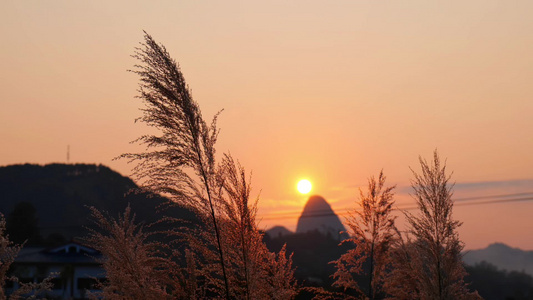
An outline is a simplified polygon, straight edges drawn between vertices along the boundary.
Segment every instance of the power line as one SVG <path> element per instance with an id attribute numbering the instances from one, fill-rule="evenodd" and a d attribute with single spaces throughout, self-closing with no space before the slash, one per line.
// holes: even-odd
<path id="1" fill-rule="evenodd" d="M 466 201 L 483 199 L 496 198 L 504 198 L 518 196 L 530 195 L 533 194 L 533 192 L 526 192 L 522 193 L 504 194 L 481 196 L 471 197 L 454 199 L 454 201 L 459 202 Z"/>
<path id="2" fill-rule="evenodd" d="M 460 203 L 456 204 L 459 206 L 478 205 L 489 204 L 500 203 L 517 202 L 532 201 L 533 199 L 533 197 L 524 197 L 526 198 L 507 199 L 491 200 L 478 202 Z"/>
<path id="3" fill-rule="evenodd" d="M 461 202 L 474 200 L 478 200 L 496 198 L 504 198 L 517 196 L 532 195 L 533 197 L 533 192 L 525 192 L 523 193 L 501 194 L 495 195 L 479 196 L 473 197 L 461 198 L 453 199 L 454 202 Z M 280 217 L 284 215 L 290 215 L 288 216 L 298 215 L 302 212 L 294 210 L 295 211 L 290 211 L 275 213 L 276 217 Z M 407 206 L 404 210 L 416 209 L 418 207 L 412 207 L 416 203 L 401 203 L 396 206 L 396 208 L 401 208 Z M 336 209 L 336 211 L 345 211 L 343 212 L 353 211 L 354 208 L 345 207 Z M 314 210 L 310 212 L 321 214 L 329 212 L 327 210 Z"/>
<path id="4" fill-rule="evenodd" d="M 533 197 L 533 192 L 528 192 L 526 193 L 522 193 L 504 194 L 483 196 L 463 198 L 454 199 L 453 201 L 459 203 L 454 203 L 455 206 L 464 206 L 481 205 L 503 203 L 520 202 L 533 201 Z M 349 211 L 353 211 L 353 209 L 345 208 L 337 209 L 338 214 L 327 210 L 316 210 L 312 211 L 312 214 L 301 216 L 299 212 L 295 212 L 275 213 L 270 215 L 264 215 L 261 220 L 291 219 L 298 218 L 319 217 L 323 217 L 337 215 L 348 215 Z M 406 211 L 419 209 L 415 205 L 407 202 L 400 206 L 408 206 L 406 207 L 401 207 L 397 206 L 392 209 L 394 210 Z M 506 198 L 519 196 L 523 196 L 526 195 L 532 195 L 529 197 L 525 197 L 506 199 L 498 199 L 482 201 L 476 201 L 479 200 L 497 198 Z"/>

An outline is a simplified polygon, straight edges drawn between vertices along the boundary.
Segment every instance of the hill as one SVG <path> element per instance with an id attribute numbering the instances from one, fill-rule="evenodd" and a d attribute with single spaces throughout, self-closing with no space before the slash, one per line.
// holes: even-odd
<path id="1" fill-rule="evenodd" d="M 123 212 L 128 202 L 136 216 L 136 221 L 153 222 L 161 216 L 160 208 L 169 203 L 167 199 L 156 195 L 145 193 L 131 193 L 132 189 L 139 188 L 132 180 L 102 165 L 86 164 L 56 164 L 42 165 L 25 164 L 0 167 L 0 212 L 7 216 L 12 212 L 16 205 L 22 202 L 30 203 L 35 209 L 41 236 L 46 237 L 52 234 L 59 234 L 68 239 L 85 235 L 84 226 L 90 225 L 88 206 L 93 206 L 108 213 L 114 217 Z M 187 210 L 176 207 L 165 210 L 165 214 L 186 219 L 193 219 L 192 214 Z"/>
<path id="2" fill-rule="evenodd" d="M 314 195 L 309 198 L 298 220 L 296 233 L 305 233 L 317 230 L 323 234 L 328 235 L 337 239 L 343 239 L 347 238 L 346 233 L 342 233 L 345 229 L 338 216 L 334 212 L 329 204 L 322 196 Z"/>
<path id="3" fill-rule="evenodd" d="M 529 275 L 533 275 L 533 251 L 525 251 L 517 248 L 513 248 L 501 243 L 494 243 L 483 249 L 467 251 L 462 260 L 469 265 L 475 265 L 480 263 L 483 261 L 490 263 L 499 268 L 509 271 L 523 271 Z"/>
<path id="4" fill-rule="evenodd" d="M 264 232 L 270 236 L 270 238 L 276 238 L 284 236 L 293 234 L 293 232 L 283 226 L 275 226 L 265 231 L 267 232 Z"/>

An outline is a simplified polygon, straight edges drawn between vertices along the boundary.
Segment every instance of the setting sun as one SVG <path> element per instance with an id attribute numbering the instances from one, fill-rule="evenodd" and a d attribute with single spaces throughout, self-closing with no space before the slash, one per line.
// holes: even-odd
<path id="1" fill-rule="evenodd" d="M 310 192 L 312 188 L 312 185 L 310 181 L 306 179 L 305 179 L 298 181 L 297 187 L 298 191 L 303 194 L 306 194 Z"/>

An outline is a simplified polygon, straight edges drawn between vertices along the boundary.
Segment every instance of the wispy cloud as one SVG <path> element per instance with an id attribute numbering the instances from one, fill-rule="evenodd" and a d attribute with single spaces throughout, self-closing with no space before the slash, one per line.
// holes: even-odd
<path id="1" fill-rule="evenodd" d="M 533 179 L 521 179 L 517 180 L 488 181 L 470 182 L 456 182 L 453 188 L 455 195 L 483 195 L 489 193 L 498 191 L 501 192 L 515 193 L 518 192 L 533 192 Z M 401 194 L 409 194 L 413 192 L 411 186 L 402 186 L 397 188 L 397 192 Z"/>

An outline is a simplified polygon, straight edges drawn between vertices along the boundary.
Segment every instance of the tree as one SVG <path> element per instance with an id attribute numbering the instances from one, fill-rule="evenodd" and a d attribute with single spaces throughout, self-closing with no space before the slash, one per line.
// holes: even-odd
<path id="1" fill-rule="evenodd" d="M 10 299 L 21 299 L 25 294 L 33 293 L 33 299 L 37 295 L 50 290 L 52 286 L 51 282 L 53 274 L 49 276 L 39 283 L 25 283 L 19 282 L 18 278 L 14 276 L 8 276 L 8 272 L 10 267 L 15 260 L 22 246 L 23 245 L 17 245 L 10 241 L 9 237 L 6 233 L 6 221 L 3 215 L 0 213 L 0 300 Z M 4 287 L 7 281 L 10 281 L 19 285 L 18 289 L 14 291 L 7 297 Z"/>
<path id="2" fill-rule="evenodd" d="M 21 244 L 25 243 L 32 244 L 40 243 L 41 239 L 38 227 L 38 219 L 36 215 L 36 210 L 32 203 L 28 202 L 18 202 L 15 206 L 12 212 L 7 215 L 6 229 L 11 239 L 14 243 Z"/>
<path id="3" fill-rule="evenodd" d="M 527 273 L 514 271 L 508 271 L 499 269 L 495 266 L 485 261 L 481 261 L 473 266 L 466 265 L 465 268 L 469 274 L 465 280 L 471 282 L 471 287 L 476 289 L 483 298 L 487 300 L 508 299 L 530 299 L 533 291 L 533 277 Z"/>
<path id="4" fill-rule="evenodd" d="M 394 186 L 390 187 L 385 187 L 385 176 L 381 170 L 378 179 L 371 177 L 368 181 L 368 189 L 366 195 L 360 188 L 359 209 L 351 212 L 347 220 L 347 224 L 351 238 L 342 242 L 345 243 L 350 242 L 355 244 L 355 248 L 342 255 L 338 260 L 334 261 L 337 269 L 333 276 L 336 280 L 333 284 L 334 286 L 341 287 L 345 290 L 352 289 L 360 293 L 364 294 L 357 282 L 354 276 L 364 273 L 363 264 L 367 261 L 370 269 L 367 274 L 369 284 L 367 293 L 368 299 L 375 299 L 379 293 L 384 271 L 390 263 L 388 251 L 394 237 L 394 223 L 395 217 L 391 213 L 394 202 L 393 197 L 393 192 Z"/>
<path id="5" fill-rule="evenodd" d="M 405 213 L 409 226 L 406 237 L 398 242 L 393 255 L 394 263 L 393 270 L 388 278 L 387 292 L 397 298 L 404 299 L 414 297 L 424 299 L 466 299 L 478 297 L 476 293 L 470 293 L 464 281 L 466 273 L 463 265 L 461 252 L 465 245 L 460 241 L 457 229 L 462 223 L 453 219 L 452 212 L 453 207 L 452 194 L 452 187 L 449 183 L 450 178 L 446 173 L 446 165 L 442 165 L 436 150 L 431 164 L 420 157 L 421 173 L 419 174 L 413 171 L 414 178 L 412 186 L 419 211 L 417 215 Z"/>

